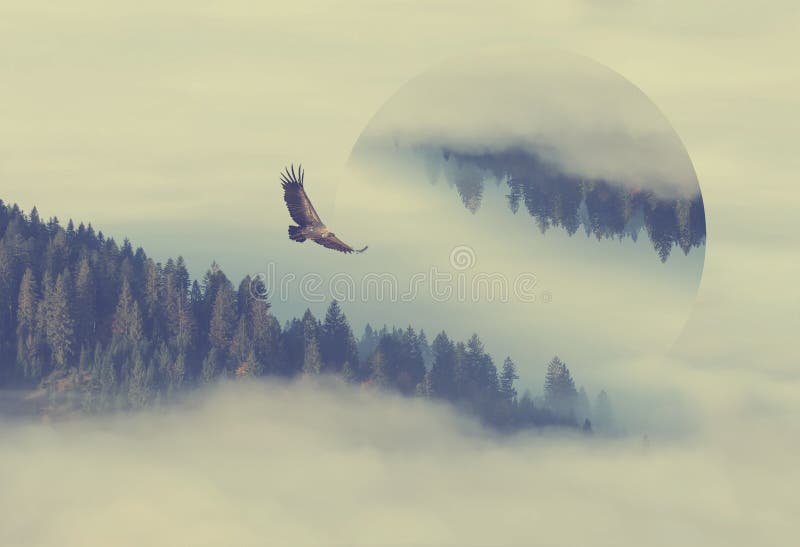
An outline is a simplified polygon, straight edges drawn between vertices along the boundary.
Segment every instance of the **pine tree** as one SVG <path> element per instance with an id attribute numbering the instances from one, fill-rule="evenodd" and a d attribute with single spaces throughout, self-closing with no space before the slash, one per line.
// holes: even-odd
<path id="1" fill-rule="evenodd" d="M 75 293 L 74 306 L 76 334 L 77 345 L 82 346 L 93 343 L 95 333 L 96 291 L 92 272 L 88 259 L 84 256 L 79 265 L 75 285 Z"/>
<path id="2" fill-rule="evenodd" d="M 345 362 L 349 362 L 356 366 L 358 362 L 358 354 L 356 341 L 346 317 L 342 312 L 338 302 L 334 299 L 329 306 L 321 330 L 319 344 L 322 357 L 326 371 L 335 373 L 340 371 Z"/>
<path id="3" fill-rule="evenodd" d="M 143 323 L 151 341 L 156 343 L 166 339 L 166 327 L 161 298 L 165 291 L 164 291 L 161 266 L 148 258 L 145 267 L 144 294 L 143 319 Z"/>
<path id="4" fill-rule="evenodd" d="M 514 386 L 514 381 L 519 379 L 515 365 L 510 357 L 506 357 L 503 366 L 502 373 L 500 379 L 500 395 L 505 401 L 512 402 L 517 398 L 517 392 Z"/>
<path id="5" fill-rule="evenodd" d="M 186 354 L 182 351 L 180 351 L 174 360 L 170 369 L 169 384 L 167 389 L 169 396 L 179 392 L 184 388 L 188 372 L 188 367 Z"/>
<path id="6" fill-rule="evenodd" d="M 291 377 L 302 372 L 305 350 L 305 330 L 303 322 L 299 318 L 295 318 L 287 323 L 280 338 L 280 342 L 283 355 L 283 375 Z"/>
<path id="7" fill-rule="evenodd" d="M 430 368 L 433 363 L 433 355 L 432 350 L 427 338 L 426 334 L 424 330 L 420 330 L 418 337 L 418 343 L 423 359 L 426 368 Z"/>
<path id="8" fill-rule="evenodd" d="M 387 358 L 383 349 L 381 348 L 379 342 L 379 345 L 368 360 L 370 371 L 372 381 L 377 385 L 383 387 L 387 387 L 391 385 L 394 376 L 390 368 L 390 363 Z"/>
<path id="9" fill-rule="evenodd" d="M 358 373 L 356 368 L 352 366 L 350 362 L 348 361 L 343 364 L 341 374 L 342 378 L 348 383 L 356 383 L 358 380 Z"/>
<path id="10" fill-rule="evenodd" d="M 426 371 L 422 355 L 417 336 L 413 328 L 410 326 L 400 335 L 400 354 L 397 360 L 397 376 L 396 381 L 397 387 L 402 392 L 409 395 L 414 393 L 417 385 L 423 381 Z"/>
<path id="11" fill-rule="evenodd" d="M 234 333 L 230 347 L 230 351 L 231 367 L 235 370 L 243 364 L 248 363 L 250 355 L 254 352 L 253 336 L 246 316 L 240 316 L 237 327 Z"/>
<path id="12" fill-rule="evenodd" d="M 270 307 L 267 302 L 254 300 L 249 308 L 249 321 L 251 326 L 254 352 L 257 360 L 263 368 L 264 372 L 279 373 L 285 369 L 284 360 L 284 354 L 281 342 L 281 329 L 277 320 L 269 311 Z"/>
<path id="13" fill-rule="evenodd" d="M 52 290 L 47 296 L 47 300 L 45 304 L 46 337 L 54 363 L 61 368 L 69 365 L 74 353 L 74 322 L 71 314 L 70 299 L 70 284 L 68 271 L 59 275 Z"/>
<path id="14" fill-rule="evenodd" d="M 363 362 L 367 361 L 374 351 L 378 342 L 378 336 L 369 323 L 367 323 L 358 344 L 358 352 L 359 360 Z"/>
<path id="15" fill-rule="evenodd" d="M 574 382 L 568 368 L 565 363 L 555 356 L 548 365 L 545 381 L 545 400 L 549 408 L 561 416 L 565 416 L 574 411 L 574 407 L 577 396 Z"/>
<path id="16" fill-rule="evenodd" d="M 209 341 L 212 347 L 216 349 L 221 355 L 225 355 L 230 347 L 236 323 L 236 310 L 235 295 L 232 288 L 228 282 L 218 289 L 212 311 L 209 332 Z"/>
<path id="17" fill-rule="evenodd" d="M 11 252 L 7 251 L 5 237 L 0 243 L 0 384 L 9 377 L 13 376 L 13 371 L 8 369 L 14 360 L 14 346 L 13 342 L 15 327 L 14 311 L 17 304 L 17 296 L 15 284 L 16 274 L 16 267 L 14 258 Z"/>
<path id="18" fill-rule="evenodd" d="M 28 268 L 23 276 L 20 287 L 17 310 L 17 327 L 16 331 L 17 343 L 17 350 L 18 376 L 30 380 L 38 380 L 43 372 L 43 367 L 41 351 L 42 338 L 41 333 L 37 327 L 37 314 L 39 303 L 38 287 L 32 269 Z"/>
<path id="19" fill-rule="evenodd" d="M 214 380 L 219 374 L 222 368 L 221 362 L 217 348 L 212 347 L 202 364 L 201 374 L 201 378 L 204 382 L 208 383 Z"/>
<path id="20" fill-rule="evenodd" d="M 148 373 L 148 367 L 144 353 L 144 349 L 141 344 L 137 344 L 132 354 L 132 366 L 131 375 L 128 387 L 128 401 L 131 407 L 135 409 L 140 409 L 145 407 L 154 399 L 154 386 L 150 385 L 150 381 L 151 377 Z"/>
<path id="21" fill-rule="evenodd" d="M 183 258 L 179 257 L 177 262 L 169 260 L 163 272 L 164 281 L 163 283 L 165 314 L 168 332 L 176 344 L 182 351 L 186 351 L 191 345 L 196 331 L 196 323 L 193 313 L 193 308 L 189 300 L 190 277 L 186 268 Z M 226 284 L 226 302 L 227 308 L 221 311 L 226 316 L 218 318 L 218 322 L 226 318 L 228 321 L 223 330 L 221 322 L 217 323 L 215 328 L 222 330 L 215 331 L 216 335 L 227 337 L 225 347 L 215 345 L 219 350 L 226 351 L 235 325 L 232 290 L 229 283 Z M 220 339 L 211 340 L 212 345 Z"/>
<path id="22" fill-rule="evenodd" d="M 305 334 L 304 354 L 303 365 L 303 372 L 308 375 L 316 375 L 321 373 L 322 369 L 322 360 L 317 340 L 317 337 L 314 329 L 306 329 Z"/>
<path id="23" fill-rule="evenodd" d="M 456 396 L 455 375 L 455 347 L 444 331 L 436 336 L 432 345 L 433 363 L 430 373 L 430 386 L 431 396 L 450 400 L 454 400 Z"/>
<path id="24" fill-rule="evenodd" d="M 123 283 L 113 320 L 112 327 L 112 332 L 115 338 L 132 343 L 136 343 L 142 339 L 142 321 L 138 303 L 134 299 L 127 278 Z"/>

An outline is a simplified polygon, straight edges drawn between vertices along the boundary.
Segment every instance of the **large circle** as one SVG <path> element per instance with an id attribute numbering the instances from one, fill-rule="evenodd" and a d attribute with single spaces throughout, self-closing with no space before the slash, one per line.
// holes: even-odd
<path id="1" fill-rule="evenodd" d="M 515 46 L 488 49 L 443 62 L 407 83 L 377 111 L 352 149 L 347 179 L 340 184 L 336 207 L 337 231 L 366 238 L 371 250 L 352 264 L 357 275 L 391 274 L 410 296 L 387 305 L 385 293 L 364 295 L 375 317 L 391 309 L 390 321 L 423 326 L 429 333 L 444 330 L 458 339 L 477 331 L 497 360 L 510 353 L 531 385 L 535 383 L 548 360 L 558 354 L 589 384 L 601 384 L 647 354 L 663 354 L 675 340 L 691 311 L 702 273 L 706 239 L 703 200 L 691 161 L 677 134 L 659 110 L 640 90 L 617 73 L 589 59 L 564 52 Z"/>

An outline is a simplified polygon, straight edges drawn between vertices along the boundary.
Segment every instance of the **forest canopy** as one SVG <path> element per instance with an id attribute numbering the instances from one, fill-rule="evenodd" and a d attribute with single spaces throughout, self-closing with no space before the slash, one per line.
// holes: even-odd
<path id="1" fill-rule="evenodd" d="M 0 387 L 46 389 L 51 411 L 105 412 L 141 408 L 173 399 L 183 391 L 224 378 L 240 379 L 267 376 L 290 378 L 306 375 L 331 374 L 367 389 L 390 389 L 406 395 L 444 400 L 481 419 L 486 424 L 502 430 L 549 426 L 560 426 L 614 432 L 610 401 L 603 390 L 592 405 L 584 388 L 577 388 L 567 365 L 556 356 L 548 365 L 543 396 L 516 393 L 517 366 L 508 356 L 499 369 L 476 333 L 465 341 L 453 340 L 443 329 L 430 340 L 425 332 L 410 325 L 404 328 L 367 326 L 357 339 L 340 304 L 333 300 L 320 320 L 310 311 L 281 325 L 266 301 L 254 297 L 249 275 L 235 285 L 215 262 L 200 280 L 192 280 L 182 257 L 157 263 L 125 238 L 122 244 L 85 224 L 62 226 L 56 217 L 42 222 L 35 207 L 29 215 L 0 201 Z"/>

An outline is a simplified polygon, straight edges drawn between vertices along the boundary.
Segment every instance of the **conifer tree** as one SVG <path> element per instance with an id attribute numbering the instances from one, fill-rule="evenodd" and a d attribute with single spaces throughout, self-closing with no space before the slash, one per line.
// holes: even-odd
<path id="1" fill-rule="evenodd" d="M 234 370 L 243 364 L 248 362 L 249 355 L 254 351 L 253 336 L 246 316 L 240 316 L 237 327 L 233 335 L 230 347 L 230 353 L 231 365 Z"/>
<path id="2" fill-rule="evenodd" d="M 31 268 L 27 268 L 21 282 L 17 310 L 17 327 L 16 331 L 17 345 L 18 376 L 30 380 L 37 380 L 41 377 L 43 370 L 42 357 L 40 353 L 42 338 L 41 334 L 37 327 L 37 312 L 39 304 L 38 288 L 35 277 Z"/>
<path id="3" fill-rule="evenodd" d="M 564 416 L 574 411 L 574 406 L 577 396 L 575 385 L 569 370 L 565 363 L 555 356 L 548 365 L 545 381 L 545 400 L 549 408 L 558 414 Z"/>
<path id="4" fill-rule="evenodd" d="M 275 373 L 280 373 L 284 371 L 284 352 L 281 341 L 281 329 L 277 320 L 270 312 L 270 307 L 268 303 L 260 300 L 254 300 L 249 307 L 249 321 L 251 326 L 253 342 L 253 350 L 257 360 L 263 368 L 264 372 Z"/>
<path id="5" fill-rule="evenodd" d="M 96 291 L 92 271 L 88 260 L 85 256 L 79 263 L 75 284 L 74 310 L 75 316 L 76 342 L 81 347 L 92 343 L 95 335 Z"/>
<path id="6" fill-rule="evenodd" d="M 455 347 L 444 331 L 436 336 L 432 345 L 433 363 L 430 373 L 430 386 L 431 396 L 450 400 L 454 400 L 456 396 L 455 375 Z"/>
<path id="7" fill-rule="evenodd" d="M 379 343 L 369 360 L 369 366 L 371 373 L 371 380 L 377 385 L 383 387 L 389 387 L 393 380 L 393 375 L 390 367 L 390 363 L 387 358 L 384 350 Z"/>
<path id="8" fill-rule="evenodd" d="M 68 271 L 59 274 L 52 290 L 48 292 L 45 305 L 46 337 L 54 363 L 59 367 L 67 366 L 73 357 L 75 340 L 74 335 L 74 323 L 70 306 L 70 283 Z"/>
<path id="9" fill-rule="evenodd" d="M 232 288 L 229 283 L 224 283 L 218 290 L 212 310 L 209 332 L 209 341 L 212 347 L 221 355 L 226 355 L 232 340 L 234 330 L 236 326 L 236 308 L 235 295 Z"/>
<path id="10" fill-rule="evenodd" d="M 143 323 L 151 341 L 156 343 L 166 339 L 166 332 L 165 319 L 161 302 L 161 298 L 164 293 L 162 274 L 160 264 L 155 263 L 152 259 L 147 259 L 145 266 Z"/>
<path id="11" fill-rule="evenodd" d="M 203 382 L 208 383 L 214 380 L 219 375 L 222 368 L 221 361 L 217 348 L 212 347 L 203 362 L 201 370 L 201 378 Z"/>
<path id="12" fill-rule="evenodd" d="M 146 361 L 142 345 L 138 344 L 134 348 L 131 358 L 132 363 L 132 367 L 130 379 L 128 386 L 128 401 L 131 407 L 135 409 L 140 409 L 146 407 L 152 400 L 154 396 L 154 386 L 149 385 L 151 377 L 148 373 L 148 365 Z"/>
<path id="13" fill-rule="evenodd" d="M 135 344 L 142 339 L 142 321 L 138 303 L 134 300 L 128 280 L 126 278 L 123 283 L 113 320 L 112 327 L 112 332 L 115 338 Z"/>
<path id="14" fill-rule="evenodd" d="M 500 395 L 505 401 L 512 402 L 517 398 L 517 392 L 514 386 L 514 381 L 519 379 L 516 369 L 516 366 L 510 357 L 506 357 L 503 366 L 502 373 L 500 379 Z"/>
<path id="15" fill-rule="evenodd" d="M 322 358 L 326 371 L 335 373 L 339 372 L 345 362 L 350 362 L 353 366 L 357 366 L 358 360 L 358 354 L 356 341 L 346 316 L 342 313 L 340 305 L 336 300 L 332 300 L 328 308 L 321 330 L 319 343 Z"/>
<path id="16" fill-rule="evenodd" d="M 423 381 L 426 371 L 422 354 L 416 333 L 412 327 L 410 326 L 400 335 L 401 351 L 397 366 L 397 387 L 404 393 L 409 394 L 413 394 L 418 384 Z"/>
<path id="17" fill-rule="evenodd" d="M 350 362 L 348 361 L 343 364 L 341 374 L 342 378 L 348 383 L 356 383 L 358 380 L 358 372 L 356 367 L 352 366 Z"/>
<path id="18" fill-rule="evenodd" d="M 311 320 L 304 321 L 304 345 L 303 372 L 308 375 L 315 375 L 322 373 L 322 358 L 319 349 L 317 337 L 318 328 L 315 321 L 311 315 Z"/>

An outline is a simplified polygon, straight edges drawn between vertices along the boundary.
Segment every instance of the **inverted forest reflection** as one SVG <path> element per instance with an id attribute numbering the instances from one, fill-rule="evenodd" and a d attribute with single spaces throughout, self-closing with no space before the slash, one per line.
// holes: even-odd
<path id="1" fill-rule="evenodd" d="M 644 231 L 662 263 L 666 261 L 676 247 L 688 255 L 691 250 L 705 245 L 706 227 L 703 201 L 699 190 L 692 196 L 667 197 L 650 188 L 645 181 L 639 185 L 624 184 L 613 180 L 581 177 L 565 173 L 532 152 L 518 149 L 487 153 L 471 153 L 454 150 L 445 146 L 417 145 L 408 149 L 411 155 L 424 162 L 424 170 L 429 181 L 435 185 L 442 177 L 450 187 L 455 189 L 464 207 L 474 214 L 481 208 L 487 185 L 494 183 L 504 190 L 509 211 L 515 215 L 522 209 L 532 216 L 539 231 L 544 234 L 551 229 L 562 229 L 571 236 L 580 231 L 599 240 L 629 238 L 635 242 Z M 399 146 L 396 141 L 392 147 L 367 145 L 371 153 L 390 154 Z"/>

